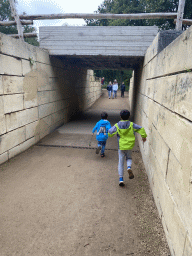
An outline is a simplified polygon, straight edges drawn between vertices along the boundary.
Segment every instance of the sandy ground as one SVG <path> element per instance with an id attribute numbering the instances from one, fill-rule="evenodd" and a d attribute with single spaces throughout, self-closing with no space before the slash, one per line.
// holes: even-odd
<path id="1" fill-rule="evenodd" d="M 24 256 L 28 255 L 33 256 L 115 256 L 125 255 L 140 256 L 166 256 L 170 255 L 162 226 L 152 195 L 138 145 L 133 149 L 133 171 L 136 177 L 130 181 L 126 172 L 124 176 L 125 182 L 125 187 L 119 187 L 117 170 L 118 158 L 116 137 L 108 138 L 106 150 L 106 157 L 102 158 L 95 154 L 96 141 L 94 137 L 89 147 L 93 125 L 100 119 L 100 113 L 103 109 L 109 113 L 109 120 L 113 126 L 119 119 L 119 113 L 122 108 L 128 108 L 127 93 L 125 98 L 121 98 L 118 93 L 118 99 L 108 99 L 106 91 L 103 91 L 102 97 L 87 111 L 74 120 L 60 128 L 26 151 L 0 166 L 0 256 Z"/>

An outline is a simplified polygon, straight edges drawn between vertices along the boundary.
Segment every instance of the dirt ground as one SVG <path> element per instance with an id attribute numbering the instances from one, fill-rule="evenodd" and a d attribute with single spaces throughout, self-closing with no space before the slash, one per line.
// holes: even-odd
<path id="1" fill-rule="evenodd" d="M 135 176 L 134 180 L 129 180 L 127 172 L 124 176 L 125 187 L 119 187 L 118 182 L 118 176 L 117 167 L 118 163 L 117 142 L 115 137 L 108 139 L 105 159 L 95 154 L 96 141 L 94 137 L 89 147 L 93 125 L 100 119 L 100 112 L 105 109 L 109 114 L 109 120 L 112 125 L 119 120 L 119 113 L 122 108 L 128 108 L 127 93 L 125 98 L 121 98 L 119 94 L 117 99 L 108 99 L 106 91 L 103 91 L 103 95 L 91 108 L 76 119 L 60 128 L 26 151 L 0 166 L 0 256 L 85 256 L 122 256 L 126 255 L 137 256 L 168 256 L 170 253 L 159 216 L 153 198 L 138 145 L 133 149 L 133 161 L 132 168 Z"/>

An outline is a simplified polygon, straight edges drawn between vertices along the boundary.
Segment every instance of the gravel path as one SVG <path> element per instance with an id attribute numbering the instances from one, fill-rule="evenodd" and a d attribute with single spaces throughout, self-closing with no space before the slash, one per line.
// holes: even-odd
<path id="1" fill-rule="evenodd" d="M 109 114 L 109 120 L 112 125 L 119 119 L 119 113 L 122 108 L 128 108 L 127 98 L 109 99 L 104 90 L 102 97 L 87 111 L 80 116 L 78 120 L 74 120 L 60 128 L 45 138 L 38 144 L 0 166 L 0 256 L 84 256 L 122 256 L 126 255 L 137 256 L 166 256 L 170 255 L 160 219 L 154 202 L 138 145 L 133 149 L 133 171 L 136 177 L 131 181 L 125 172 L 125 187 L 119 187 L 117 170 L 118 158 L 116 137 L 111 138 L 107 141 L 106 158 L 101 158 L 95 152 L 96 142 L 94 138 L 89 148 L 90 135 L 93 127 L 100 118 L 100 112 L 105 109 Z"/>

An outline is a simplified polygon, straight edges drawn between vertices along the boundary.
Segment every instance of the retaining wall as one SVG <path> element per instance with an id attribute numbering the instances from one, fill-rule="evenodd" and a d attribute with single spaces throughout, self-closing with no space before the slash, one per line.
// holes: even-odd
<path id="1" fill-rule="evenodd" d="M 132 98 L 136 89 L 136 96 L 135 123 L 142 125 L 145 128 L 148 135 L 147 141 L 144 145 L 138 136 L 141 151 L 155 200 L 163 225 L 170 249 L 172 255 L 181 256 L 188 256 L 192 255 L 192 176 L 192 71 L 192 27 L 181 35 L 162 51 L 157 54 L 158 37 L 154 40 L 153 44 L 149 47 L 145 56 L 143 67 L 140 78 L 139 86 L 135 86 L 132 78 L 130 89 L 130 98 Z"/>
<path id="2" fill-rule="evenodd" d="M 99 79 L 96 81 L 92 70 L 88 70 L 73 66 L 64 66 L 62 62 L 56 58 L 50 58 L 48 51 L 33 46 L 0 33 L 0 163 L 2 163 L 36 143 L 42 138 L 51 132 L 56 128 L 69 121 L 71 117 L 91 106 L 101 95 L 101 87 Z"/>

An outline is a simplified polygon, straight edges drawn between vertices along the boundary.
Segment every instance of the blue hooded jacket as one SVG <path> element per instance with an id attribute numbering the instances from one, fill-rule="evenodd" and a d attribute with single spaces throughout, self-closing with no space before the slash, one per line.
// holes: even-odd
<path id="1" fill-rule="evenodd" d="M 96 123 L 95 127 L 94 127 L 92 132 L 94 133 L 97 129 L 97 132 L 96 137 L 97 141 L 106 141 L 108 138 L 108 131 L 111 127 L 110 122 L 108 120 L 102 119 L 100 121 Z"/>

